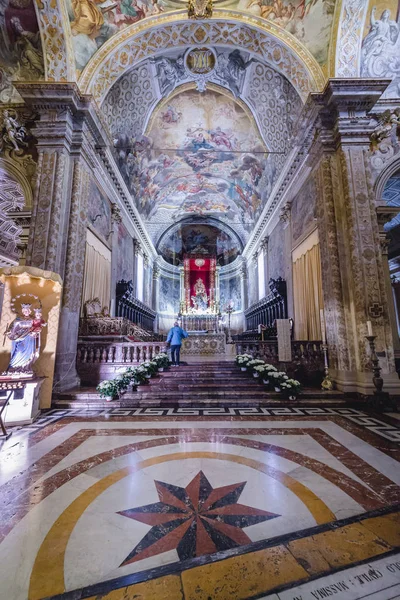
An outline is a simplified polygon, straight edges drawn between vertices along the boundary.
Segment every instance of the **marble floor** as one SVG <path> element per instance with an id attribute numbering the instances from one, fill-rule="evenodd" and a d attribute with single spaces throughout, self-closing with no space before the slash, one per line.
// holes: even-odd
<path id="1" fill-rule="evenodd" d="M 13 432 L 0 451 L 0 600 L 41 600 L 45 598 L 134 600 L 301 600 L 321 598 L 387 600 L 400 597 L 400 422 L 396 415 L 376 415 L 350 408 L 266 408 L 162 409 L 112 409 L 92 411 L 67 410 L 49 412 L 32 425 Z"/>

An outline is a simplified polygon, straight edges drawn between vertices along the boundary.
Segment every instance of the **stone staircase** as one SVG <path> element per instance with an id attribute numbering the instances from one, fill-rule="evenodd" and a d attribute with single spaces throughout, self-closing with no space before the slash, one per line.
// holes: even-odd
<path id="1" fill-rule="evenodd" d="M 178 368 L 171 368 L 149 380 L 149 384 L 138 386 L 137 391 L 124 393 L 119 400 L 108 402 L 101 399 L 94 388 L 81 388 L 54 395 L 53 406 L 57 408 L 82 408 L 119 407 L 124 408 L 147 407 L 205 407 L 210 406 L 255 407 L 267 405 L 288 405 L 293 406 L 293 402 L 284 399 L 281 394 L 266 390 L 264 385 L 248 374 L 242 372 L 231 362 L 219 362 L 205 363 L 199 362 L 182 365 Z M 299 399 L 294 402 L 298 405 L 322 404 L 332 406 L 343 405 L 345 401 L 343 393 L 335 391 L 326 392 L 316 389 L 305 389 Z"/>

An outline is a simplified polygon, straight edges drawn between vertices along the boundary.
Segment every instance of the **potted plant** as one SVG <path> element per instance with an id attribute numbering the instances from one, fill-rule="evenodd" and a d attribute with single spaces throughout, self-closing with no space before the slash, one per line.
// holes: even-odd
<path id="1" fill-rule="evenodd" d="M 247 369 L 249 369 L 253 375 L 253 377 L 258 378 L 260 374 L 256 369 L 256 367 L 261 366 L 265 364 L 263 360 L 259 359 L 251 359 L 247 364 Z"/>
<path id="2" fill-rule="evenodd" d="M 281 384 L 290 378 L 287 376 L 285 372 L 273 371 L 271 372 L 270 373 L 270 379 L 274 388 L 276 392 L 281 392 Z"/>
<path id="3" fill-rule="evenodd" d="M 240 367 L 242 371 L 246 371 L 247 369 L 247 363 L 254 358 L 250 355 L 248 354 L 245 354 L 241 355 L 237 355 L 236 360 L 236 364 Z"/>
<path id="4" fill-rule="evenodd" d="M 262 370 L 261 372 L 260 370 L 260 375 L 262 378 L 264 385 L 268 385 L 269 386 L 271 382 L 271 373 L 276 372 L 277 372 L 277 368 L 272 365 L 268 363 L 267 363 L 263 365 Z"/>
<path id="5" fill-rule="evenodd" d="M 147 382 L 147 370 L 141 365 L 138 366 L 133 368 L 134 369 L 136 385 L 138 385 L 143 384 Z"/>
<path id="6" fill-rule="evenodd" d="M 136 368 L 134 367 L 128 367 L 124 373 L 125 377 L 127 378 L 129 382 L 128 385 L 128 389 L 130 386 L 131 390 L 131 391 L 135 391 L 137 387 L 138 383 L 136 373 Z"/>
<path id="7" fill-rule="evenodd" d="M 301 385 L 299 381 L 294 379 L 288 378 L 280 384 L 282 391 L 286 397 L 290 400 L 296 400 L 301 390 Z"/>
<path id="8" fill-rule="evenodd" d="M 121 373 L 117 375 L 117 376 L 114 380 L 114 382 L 119 394 L 124 393 L 128 388 L 131 382 L 131 378 L 125 371 Z"/>
<path id="9" fill-rule="evenodd" d="M 100 382 L 96 389 L 99 392 L 100 396 L 106 399 L 106 401 L 110 401 L 118 399 L 118 389 L 115 383 L 115 380 L 105 380 Z"/>
<path id="10" fill-rule="evenodd" d="M 163 373 L 164 369 L 169 367 L 169 362 L 168 355 L 165 353 L 160 353 L 154 357 L 153 361 L 157 363 L 159 371 Z"/>
<path id="11" fill-rule="evenodd" d="M 150 380 L 151 376 L 155 375 L 158 370 L 158 367 L 156 362 L 152 361 L 146 361 L 142 363 L 142 367 L 145 369 L 146 373 L 146 378 Z"/>

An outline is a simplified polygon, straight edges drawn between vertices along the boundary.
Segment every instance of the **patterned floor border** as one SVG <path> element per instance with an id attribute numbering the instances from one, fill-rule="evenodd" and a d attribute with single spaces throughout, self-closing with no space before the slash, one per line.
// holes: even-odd
<path id="1" fill-rule="evenodd" d="M 361 410 L 350 408 L 294 407 L 254 407 L 232 408 L 226 407 L 204 408 L 140 408 L 126 409 L 122 408 L 92 409 L 52 409 L 40 415 L 32 424 L 19 428 L 10 428 L 10 430 L 19 435 L 28 435 L 37 431 L 64 418 L 79 417 L 105 417 L 109 418 L 116 417 L 141 417 L 145 418 L 158 417 L 229 417 L 255 417 L 260 416 L 303 417 L 308 416 L 313 417 L 333 415 L 343 417 L 353 422 L 364 429 L 377 435 L 395 444 L 400 444 L 400 420 L 398 426 L 384 421 Z"/>

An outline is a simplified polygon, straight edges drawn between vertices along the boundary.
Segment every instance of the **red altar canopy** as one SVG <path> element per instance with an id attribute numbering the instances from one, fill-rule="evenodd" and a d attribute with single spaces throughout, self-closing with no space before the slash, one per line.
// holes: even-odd
<path id="1" fill-rule="evenodd" d="M 184 258 L 184 277 L 185 299 L 186 307 L 187 311 L 191 307 L 195 307 L 191 297 L 196 295 L 195 290 L 195 286 L 198 279 L 201 279 L 204 284 L 206 290 L 208 301 L 208 307 L 214 310 L 215 306 L 215 284 L 216 258 L 207 258 L 199 257 L 197 258 Z"/>

